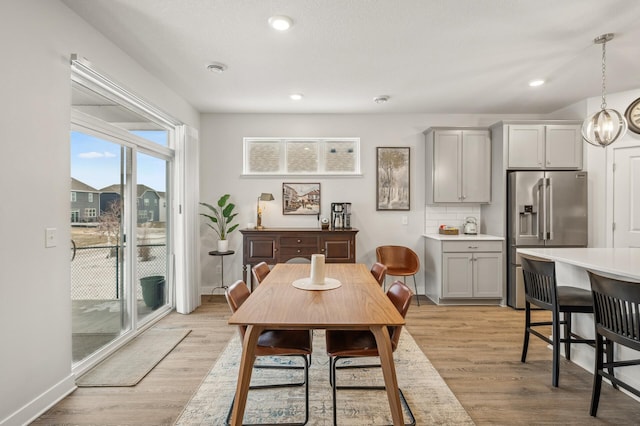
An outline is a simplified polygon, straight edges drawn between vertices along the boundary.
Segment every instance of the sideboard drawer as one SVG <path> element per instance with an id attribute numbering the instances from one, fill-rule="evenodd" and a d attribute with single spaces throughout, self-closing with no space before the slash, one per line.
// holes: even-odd
<path id="1" fill-rule="evenodd" d="M 288 247 L 314 247 L 314 248 L 318 246 L 318 238 L 314 236 L 284 237 L 280 236 L 280 244 L 281 248 Z"/>
<path id="2" fill-rule="evenodd" d="M 317 246 L 307 247 L 302 246 L 298 247 L 280 247 L 280 256 L 311 256 L 312 254 L 319 253 Z"/>

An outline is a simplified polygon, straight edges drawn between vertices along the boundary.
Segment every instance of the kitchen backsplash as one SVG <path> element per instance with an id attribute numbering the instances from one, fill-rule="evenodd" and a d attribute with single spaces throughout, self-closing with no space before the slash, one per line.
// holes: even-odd
<path id="1" fill-rule="evenodd" d="M 431 234 L 438 233 L 438 229 L 441 225 L 454 226 L 460 228 L 460 232 L 462 235 L 462 226 L 466 218 L 471 216 L 476 218 L 479 227 L 481 220 L 481 211 L 480 206 L 446 206 L 446 207 L 427 205 L 425 208 L 425 234 Z"/>

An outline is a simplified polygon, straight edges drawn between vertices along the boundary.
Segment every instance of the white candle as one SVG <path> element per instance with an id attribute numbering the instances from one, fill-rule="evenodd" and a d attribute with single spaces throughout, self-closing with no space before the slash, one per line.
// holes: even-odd
<path id="1" fill-rule="evenodd" d="M 322 254 L 313 254 L 311 260 L 311 284 L 325 284 L 325 256 Z"/>

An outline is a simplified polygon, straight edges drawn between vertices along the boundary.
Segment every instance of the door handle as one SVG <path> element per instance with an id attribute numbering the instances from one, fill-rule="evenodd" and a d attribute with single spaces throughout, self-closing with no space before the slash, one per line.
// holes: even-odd
<path id="1" fill-rule="evenodd" d="M 537 214 L 538 228 L 538 238 L 541 240 L 545 240 L 546 234 L 546 204 L 545 195 L 544 178 L 542 178 L 537 182 L 538 200 L 538 210 Z"/>
<path id="2" fill-rule="evenodd" d="M 551 178 L 546 178 L 547 182 L 548 192 L 547 190 L 548 204 L 548 211 L 544 214 L 548 215 L 549 228 L 548 229 L 548 239 L 551 240 L 554 238 L 553 233 L 553 192 L 552 194 L 553 188 Z"/>

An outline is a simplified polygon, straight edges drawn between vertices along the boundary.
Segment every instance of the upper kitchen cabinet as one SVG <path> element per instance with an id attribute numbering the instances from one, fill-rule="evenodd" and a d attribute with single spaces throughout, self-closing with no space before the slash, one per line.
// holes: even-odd
<path id="1" fill-rule="evenodd" d="M 441 203 L 489 203 L 491 199 L 491 143 L 489 130 L 485 128 L 431 128 L 424 132 L 427 144 L 426 153 L 426 199 L 428 204 Z"/>
<path id="2" fill-rule="evenodd" d="M 581 132 L 581 122 L 566 122 L 566 124 L 505 124 L 507 164 L 507 169 L 571 169 L 578 170 L 582 169 L 583 159 L 583 148 Z"/>

